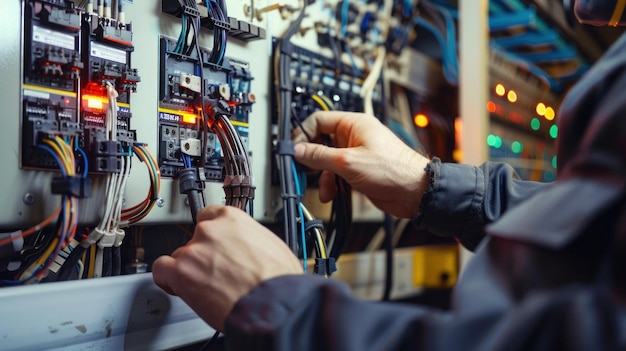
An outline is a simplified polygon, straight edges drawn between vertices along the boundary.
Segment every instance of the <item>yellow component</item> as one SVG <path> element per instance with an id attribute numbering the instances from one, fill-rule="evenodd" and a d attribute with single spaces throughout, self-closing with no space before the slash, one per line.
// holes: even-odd
<path id="1" fill-rule="evenodd" d="M 507 95 L 507 98 L 509 102 L 514 103 L 517 101 L 517 94 L 514 90 L 510 90 Z"/>
<path id="2" fill-rule="evenodd" d="M 249 127 L 249 123 L 233 120 L 231 120 L 230 123 L 236 126 Z"/>
<path id="3" fill-rule="evenodd" d="M 506 91 L 504 86 L 501 84 L 497 84 L 495 88 L 495 91 L 498 96 L 504 96 Z"/>
<path id="4" fill-rule="evenodd" d="M 76 92 L 71 92 L 57 89 L 38 86 L 36 85 L 24 84 L 21 86 L 25 89 L 54 94 L 63 96 L 76 98 L 77 96 Z"/>
<path id="5" fill-rule="evenodd" d="M 544 115 L 546 112 L 546 105 L 543 103 L 541 102 L 536 105 L 536 113 L 540 116 L 544 116 Z"/>
<path id="6" fill-rule="evenodd" d="M 422 128 L 426 128 L 429 124 L 429 118 L 424 114 L 419 113 L 414 116 L 414 122 L 417 127 Z"/>
<path id="7" fill-rule="evenodd" d="M 413 262 L 413 281 L 415 286 L 427 288 L 452 288 L 456 283 L 459 271 L 459 250 L 457 245 L 440 245 L 438 246 L 422 246 L 417 248 L 414 253 Z"/>
<path id="8" fill-rule="evenodd" d="M 550 121 L 554 119 L 555 117 L 555 112 L 553 108 L 551 107 L 547 107 L 545 111 L 544 117 L 548 120 Z"/>
<path id="9" fill-rule="evenodd" d="M 613 13 L 608 23 L 608 25 L 612 26 L 614 27 L 618 25 L 624 11 L 624 9 L 626 5 L 626 0 L 618 0 L 616 3 Z"/>

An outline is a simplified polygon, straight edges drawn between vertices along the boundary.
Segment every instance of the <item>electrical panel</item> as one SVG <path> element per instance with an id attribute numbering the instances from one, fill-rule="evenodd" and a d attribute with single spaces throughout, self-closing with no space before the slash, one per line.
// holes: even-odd
<path id="1" fill-rule="evenodd" d="M 345 111 L 363 111 L 363 99 L 360 95 L 365 74 L 362 70 L 353 65 L 346 64 L 339 59 L 328 57 L 299 46 L 294 45 L 290 70 L 292 85 L 293 113 L 299 120 L 303 120 L 312 113 L 322 109 L 312 97 L 316 95 L 329 99 L 328 104 L 332 105 L 333 109 Z M 376 116 L 383 119 L 384 107 L 384 98 L 381 85 L 377 84 L 373 96 L 374 111 Z"/>
<path id="2" fill-rule="evenodd" d="M 71 2 L 32 1 L 24 4 L 24 55 L 21 165 L 26 168 L 55 169 L 55 159 L 39 146 L 43 138 L 58 136 L 68 139 L 75 139 L 76 146 L 84 149 L 91 172 L 120 172 L 120 154 L 131 153 L 132 144 L 137 141 L 136 131 L 131 128 L 130 95 L 135 92 L 140 78 L 136 69 L 131 68 L 130 58 L 133 50 L 131 25 L 94 14 L 87 14 L 73 7 Z M 106 136 L 106 112 L 108 105 L 105 86 L 108 82 L 118 90 L 116 118 L 116 137 Z"/>
<path id="3" fill-rule="evenodd" d="M 304 239 L 305 227 L 321 231 L 318 219 L 344 219 L 345 223 L 326 225 L 330 253 L 340 251 L 347 240 L 328 233 L 350 232 L 350 218 L 363 226 L 382 222 L 383 214 L 362 195 L 350 192 L 335 206 L 320 205 L 316 198 L 316 174 L 304 174 L 290 156 L 290 132 L 316 110 L 368 111 L 387 125 L 411 146 L 448 160 L 452 159 L 457 115 L 458 52 L 453 1 L 364 1 L 330 0 L 305 1 L 306 13 L 301 17 L 303 1 L 289 0 L 279 3 L 262 0 L 205 1 L 187 0 L 134 1 L 2 0 L 0 9 L 5 15 L 0 70 L 4 82 L 0 102 L 5 116 L 0 133 L 0 155 L 4 168 L 0 192 L 5 200 L 0 207 L 0 285 L 27 284 L 29 275 L 41 282 L 113 275 L 114 267 L 92 269 L 96 261 L 110 262 L 120 247 L 128 246 L 132 260 L 128 274 L 147 270 L 147 262 L 161 252 L 153 247 L 173 249 L 187 241 L 193 221 L 192 202 L 183 189 L 199 191 L 205 204 L 229 204 L 235 198 L 255 201 L 246 206 L 254 218 L 271 227 L 287 223 L 284 218 L 291 217 L 290 248 L 303 259 L 324 235 Z M 519 81 L 536 81 L 516 63 L 506 62 L 491 80 L 521 94 L 515 102 L 495 90 L 491 95 L 491 133 L 487 141 L 492 159 L 508 161 L 526 177 L 550 181 L 557 167 L 552 143 L 558 132 L 545 114 L 534 116 L 535 107 L 557 107 L 556 94 Z M 316 260 L 317 273 L 331 272 L 333 264 L 326 256 L 322 266 Z M 287 191 L 281 188 L 285 169 L 294 176 L 286 180 L 296 185 Z M 156 231 L 174 232 L 175 240 L 159 240 Z M 287 109 L 281 107 L 281 93 L 289 98 Z M 313 215 L 300 212 L 305 201 Z M 72 253 L 85 249 L 78 262 Z M 241 167 L 247 171 L 234 174 L 232 167 Z M 281 59 L 289 63 L 279 71 Z M 497 42 L 511 43 L 499 36 Z M 115 208 L 118 218 L 109 214 Z"/>
<path id="4" fill-rule="evenodd" d="M 202 125 L 203 120 L 195 111 L 196 107 L 207 104 L 214 108 L 228 109 L 231 123 L 236 126 L 238 132 L 244 143 L 248 145 L 249 120 L 252 105 L 255 101 L 255 96 L 251 91 L 252 78 L 248 62 L 226 57 L 222 65 L 215 65 L 205 61 L 210 55 L 208 50 L 202 48 L 204 62 L 199 62 L 197 54 L 193 52 L 188 55 L 176 52 L 176 40 L 162 37 L 160 41 L 160 84 L 158 118 L 159 136 L 158 153 L 161 176 L 166 177 L 176 177 L 181 169 L 185 167 L 182 155 L 186 153 L 198 156 L 202 155 L 201 146 L 198 142 L 203 134 Z M 207 132 L 204 165 L 204 178 L 209 181 L 224 181 L 222 150 L 215 132 Z M 203 69 L 204 86 L 202 90 L 199 69 Z M 205 91 L 205 97 L 201 96 L 201 91 Z M 196 159 L 199 165 L 203 160 Z"/>
<path id="5" fill-rule="evenodd" d="M 21 164 L 25 167 L 52 169 L 56 161 L 50 155 L 37 147 L 39 141 L 50 133 L 62 133 L 69 136 L 76 136 L 80 130 L 79 111 L 79 83 L 84 67 L 81 52 L 81 35 L 82 17 L 78 11 L 66 11 L 62 7 L 47 5 L 41 1 L 24 5 L 24 53 L 22 95 L 22 141 Z"/>

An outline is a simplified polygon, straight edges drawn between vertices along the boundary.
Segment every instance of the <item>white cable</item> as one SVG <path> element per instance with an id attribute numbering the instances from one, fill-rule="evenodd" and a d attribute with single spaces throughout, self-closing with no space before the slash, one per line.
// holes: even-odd
<path id="1" fill-rule="evenodd" d="M 120 186 L 116 194 L 117 198 L 111 220 L 111 230 L 116 231 L 119 227 L 123 205 L 123 201 L 124 197 L 126 184 L 130 174 L 131 166 L 131 160 L 129 156 L 124 156 L 122 159 L 122 163 L 124 164 L 123 173 L 121 177 Z"/>
<path id="2" fill-rule="evenodd" d="M 384 46 L 388 35 L 393 5 L 393 0 L 384 0 L 384 10 L 382 18 L 387 20 L 381 30 L 381 37 L 383 45 L 377 48 L 378 51 L 375 62 L 370 72 L 363 83 L 360 95 L 364 101 L 364 112 L 370 115 L 374 115 L 374 110 L 372 100 L 374 90 L 379 77 L 381 73 L 386 55 L 386 50 Z"/>
<path id="3" fill-rule="evenodd" d="M 117 191 L 120 181 L 120 173 L 115 173 L 107 175 L 107 180 L 104 207 L 104 213 L 100 222 L 95 231 L 97 232 L 100 237 L 94 239 L 97 241 L 108 231 L 112 218 L 117 196 Z M 110 82 L 106 82 L 106 86 L 108 101 L 108 107 L 106 121 L 106 133 L 108 140 L 115 141 L 117 132 L 117 107 L 116 100 L 118 93 Z"/>
<path id="4" fill-rule="evenodd" d="M 79 260 L 77 263 L 77 264 L 79 268 L 78 274 L 78 278 L 79 280 L 83 278 L 82 277 L 84 273 L 84 266 L 83 262 Z"/>
<path id="5" fill-rule="evenodd" d="M 376 60 L 370 72 L 364 82 L 361 90 L 360 95 L 364 101 L 364 112 L 370 115 L 374 115 L 374 110 L 372 100 L 373 96 L 373 92 L 381 72 L 386 55 L 386 49 L 382 46 L 377 49 L 378 53 Z"/>
<path id="6" fill-rule="evenodd" d="M 116 100 L 119 95 L 112 84 L 112 83 L 107 81 L 106 86 L 109 103 L 109 108 L 107 114 L 107 124 L 110 128 L 110 140 L 115 141 L 117 140 L 117 104 Z"/>
<path id="7" fill-rule="evenodd" d="M 94 265 L 94 278 L 98 278 L 102 276 L 103 262 L 103 248 L 99 247 L 98 246 L 96 253 L 95 262 L 93 263 Z"/>

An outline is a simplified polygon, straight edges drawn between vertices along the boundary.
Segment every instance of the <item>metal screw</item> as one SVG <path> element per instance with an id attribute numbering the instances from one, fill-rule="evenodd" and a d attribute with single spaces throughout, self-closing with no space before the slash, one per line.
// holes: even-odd
<path id="1" fill-rule="evenodd" d="M 165 203 L 165 200 L 162 198 L 157 198 L 156 203 L 157 206 L 161 208 L 164 207 Z"/>
<path id="2" fill-rule="evenodd" d="M 23 201 L 25 204 L 30 206 L 30 205 L 34 204 L 35 200 L 35 196 L 31 193 L 25 193 L 23 197 Z"/>
<path id="3" fill-rule="evenodd" d="M 246 17 L 252 16 L 252 6 L 248 4 L 244 4 L 244 8 L 243 9 L 245 18 Z"/>

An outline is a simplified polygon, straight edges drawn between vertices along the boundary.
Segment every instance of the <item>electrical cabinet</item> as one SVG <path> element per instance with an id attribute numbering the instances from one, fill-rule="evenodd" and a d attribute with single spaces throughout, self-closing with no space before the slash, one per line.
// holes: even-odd
<path id="1" fill-rule="evenodd" d="M 0 2 L 4 32 L 0 39 L 0 74 L 3 84 L 0 104 L 4 118 L 0 131 L 0 158 L 3 166 L 0 190 L 0 244 L 0 275 L 4 285 L 20 285 L 52 277 L 64 280 L 98 277 L 89 267 L 130 240 L 136 247 L 133 272 L 147 271 L 143 258 L 158 252 L 137 244 L 157 227 L 189 234 L 195 205 L 185 192 L 198 190 L 205 204 L 239 205 L 264 224 L 280 227 L 281 215 L 304 222 L 304 215 L 286 209 L 284 198 L 294 198 L 293 206 L 305 203 L 317 217 L 329 222 L 333 208 L 317 202 L 316 174 L 305 175 L 294 163 L 291 183 L 306 179 L 310 185 L 298 193 L 283 189 L 284 164 L 285 126 L 294 128 L 316 110 L 367 111 L 382 120 L 410 146 L 448 160 L 454 159 L 458 132 L 458 70 L 455 20 L 442 0 L 434 6 L 413 1 L 366 1 L 330 0 L 307 1 L 307 16 L 297 19 L 303 2 L 295 0 L 276 3 L 265 0 L 224 1 L 229 11 L 216 11 L 210 1 L 178 0 L 140 1 L 127 0 L 107 1 L 112 7 L 98 7 L 97 1 L 42 0 L 7 0 Z M 0 289 L 0 306 L 19 317 L 10 325 L 0 321 L 0 343 L 16 349 L 61 348 L 75 337 L 75 347 L 158 349 L 175 347 L 207 338 L 212 331 L 179 299 L 163 295 L 145 274 Z M 528 101 L 542 101 L 556 106 L 556 92 L 541 83 L 546 78 L 519 71 L 520 64 L 493 54 L 492 82 L 519 87 L 520 99 L 513 101 L 495 91 L 487 108 L 494 122 L 488 143 L 494 158 L 517 159 L 519 155 L 538 160 L 532 167 L 553 172 L 557 167 L 546 121 L 528 136 Z M 403 297 L 420 292 L 425 285 L 448 287 L 457 279 L 458 253 L 455 245 L 444 247 L 445 265 L 427 248 L 397 250 L 394 296 Z M 382 252 L 346 254 L 335 277 L 351 284 L 364 298 L 376 298 L 382 289 Z M 348 193 L 351 221 L 379 226 L 385 215 L 359 193 Z M 63 303 L 69 294 L 79 307 L 65 315 Z M 424 261 L 441 269 L 435 278 L 428 276 Z M 289 245 L 303 259 L 305 243 Z M 511 151 L 495 147 L 501 134 Z M 82 258 L 72 262 L 72 250 L 84 250 Z M 169 236 L 160 246 L 182 245 L 184 240 L 171 243 Z M 177 335 L 193 328 L 194 332 L 177 339 Z M 519 170 L 531 162 L 523 159 Z M 502 33 L 497 42 L 508 42 Z M 142 346 L 143 339 L 155 341 Z"/>

